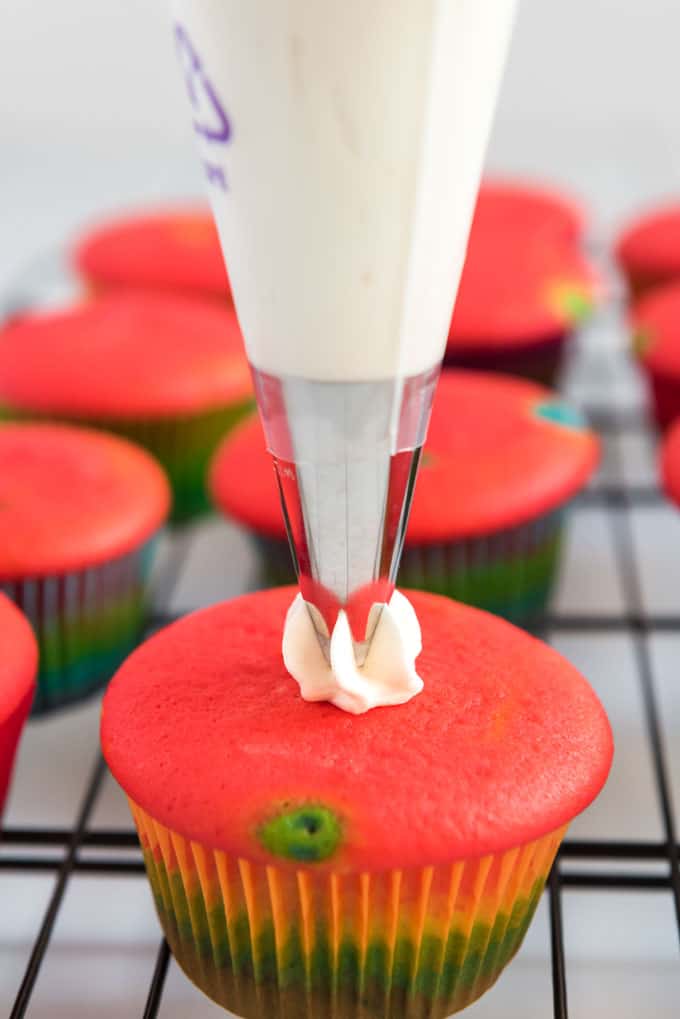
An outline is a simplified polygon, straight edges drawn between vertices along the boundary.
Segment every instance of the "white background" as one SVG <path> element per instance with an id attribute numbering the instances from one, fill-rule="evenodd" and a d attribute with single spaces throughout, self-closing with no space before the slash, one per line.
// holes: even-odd
<path id="1" fill-rule="evenodd" d="M 4 0 L 0 8 L 0 212 L 0 281 L 44 243 L 57 241 L 94 213 L 149 197 L 198 192 L 203 188 L 194 158 L 187 109 L 174 61 L 168 1 L 154 0 Z M 634 206 L 680 188 L 680 62 L 677 55 L 680 36 L 680 3 L 670 0 L 523 0 L 490 154 L 491 166 L 530 172 L 570 184 L 595 206 L 599 223 L 607 228 Z"/>

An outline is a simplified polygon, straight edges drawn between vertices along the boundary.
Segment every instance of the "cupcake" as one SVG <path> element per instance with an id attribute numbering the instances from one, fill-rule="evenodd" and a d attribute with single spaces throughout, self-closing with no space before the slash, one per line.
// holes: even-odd
<path id="1" fill-rule="evenodd" d="M 616 242 L 615 251 L 618 263 L 626 278 L 633 296 L 638 297 L 658 286 L 680 278 L 680 203 L 671 203 L 641 215 L 626 226 Z"/>
<path id="2" fill-rule="evenodd" d="M 400 584 L 442 594 L 481 607 L 528 626 L 543 614 L 556 576 L 566 507 L 592 474 L 598 459 L 599 442 L 576 411 L 550 391 L 526 380 L 482 373 L 444 371 L 439 383 L 414 498 L 400 573 Z M 258 420 L 244 423 L 220 448 L 210 475 L 214 502 L 226 515 L 251 530 L 257 543 L 263 581 L 267 586 L 292 580 L 292 566 L 271 458 L 266 452 Z"/>
<path id="3" fill-rule="evenodd" d="M 24 617 L 12 603 L 0 592 L 0 815 L 7 797 L 18 743 L 34 697 L 38 655 L 36 643 L 32 630 Z"/>
<path id="4" fill-rule="evenodd" d="M 640 299 L 632 310 L 633 350 L 645 375 L 656 421 L 661 429 L 666 429 L 680 414 L 680 280 L 657 289 Z"/>
<path id="5" fill-rule="evenodd" d="M 129 798 L 161 924 L 180 967 L 212 999 L 245 1019 L 329 1019 L 443 1018 L 465 1007 L 491 986 L 521 945 L 567 825 L 597 794 L 606 779 L 612 756 L 611 732 L 601 705 L 584 679 L 553 650 L 500 619 L 436 596 L 416 592 L 412 600 L 422 625 L 424 649 L 417 662 L 425 690 L 407 704 L 352 717 L 327 703 L 305 703 L 281 662 L 281 632 L 294 589 L 286 588 L 243 597 L 192 615 L 154 637 L 131 656 L 107 690 L 102 716 L 102 745 L 109 768 Z"/>
<path id="6" fill-rule="evenodd" d="M 40 658 L 35 713 L 44 712 L 85 696 L 106 682 L 137 641 L 145 619 L 146 591 L 156 537 L 167 516 L 170 498 L 167 482 L 159 466 L 144 451 L 115 436 L 58 424 L 0 424 L 0 590 L 21 608 L 30 621 L 38 639 Z"/>
<path id="7" fill-rule="evenodd" d="M 72 258 L 74 266 L 91 294 L 100 294 L 120 289 L 154 291 L 174 295 L 181 294 L 231 302 L 230 289 L 216 227 L 209 208 L 201 206 L 162 209 L 112 218 L 84 232 L 74 247 Z"/>
<path id="8" fill-rule="evenodd" d="M 447 343 L 445 361 L 448 365 L 516 374 L 554 386 L 557 381 L 567 346 L 576 329 L 593 310 L 599 288 L 598 277 L 577 246 L 577 215 L 554 207 L 549 201 L 531 203 L 512 189 L 482 190 L 472 226 L 468 251 Z"/>
<path id="9" fill-rule="evenodd" d="M 492 217 L 500 230 L 517 231 L 523 229 L 531 235 L 540 235 L 576 246 L 580 245 L 586 230 L 586 215 L 584 209 L 573 197 L 550 186 L 516 179 L 498 177 L 485 179 L 481 185 L 478 198 L 478 217 Z"/>
<path id="10" fill-rule="evenodd" d="M 165 468 L 173 488 L 173 520 L 185 520 L 209 508 L 204 484 L 207 465 L 224 434 L 253 406 L 250 371 L 243 349 L 239 326 L 233 309 L 195 299 L 147 294 L 115 294 L 64 310 L 27 316 L 10 324 L 0 335 L 0 415 L 9 418 L 45 418 L 88 424 L 126 436 L 146 447 Z"/>

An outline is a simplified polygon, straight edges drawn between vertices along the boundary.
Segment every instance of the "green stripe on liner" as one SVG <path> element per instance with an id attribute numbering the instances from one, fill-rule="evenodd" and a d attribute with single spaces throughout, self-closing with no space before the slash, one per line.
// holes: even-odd
<path id="1" fill-rule="evenodd" d="M 318 920 L 315 927 L 315 939 L 310 958 L 310 985 L 313 990 L 327 993 L 331 992 L 333 981 L 333 968 L 332 947 L 327 926 Z"/>
<path id="2" fill-rule="evenodd" d="M 44 627 L 35 627 L 39 650 L 38 689 L 33 707 L 34 715 L 68 703 L 97 689 L 107 682 L 136 645 L 144 624 L 147 612 L 146 598 L 141 588 L 132 594 L 94 609 L 86 615 L 58 620 Z"/>
<path id="3" fill-rule="evenodd" d="M 359 943 L 345 936 L 339 947 L 336 969 L 333 965 L 330 931 L 322 920 L 315 925 L 315 945 L 307 959 L 300 929 L 292 924 L 281 952 L 277 951 L 273 923 L 265 923 L 252 944 L 249 920 L 245 911 L 230 919 L 221 904 L 207 911 L 199 888 L 188 902 L 181 876 L 175 874 L 168 880 L 163 863 L 146 852 L 145 859 L 158 913 L 180 964 L 195 981 L 226 1007 L 237 1008 L 231 971 L 240 975 L 240 994 L 259 987 L 273 1009 L 281 992 L 288 1002 L 319 1001 L 318 1012 L 300 1011 L 300 1015 L 358 1014 L 371 1016 L 444 1017 L 465 1006 L 491 985 L 520 946 L 542 893 L 545 879 L 536 880 L 529 897 L 518 898 L 510 914 L 499 913 L 492 924 L 477 922 L 468 935 L 453 928 L 446 941 L 426 931 L 417 954 L 415 943 L 404 933 L 397 938 L 393 958 L 387 941 L 376 937 L 369 942 L 362 965 Z M 238 945 L 233 967 L 233 945 Z"/>
<path id="4" fill-rule="evenodd" d="M 243 906 L 231 917 L 220 901 L 207 910 L 200 884 L 196 885 L 188 899 L 179 871 L 168 875 L 163 861 L 146 849 L 144 857 L 160 920 L 179 964 L 191 979 L 218 1003 L 240 1015 L 261 1011 L 288 1019 L 327 1019 L 442 1019 L 467 1006 L 491 986 L 520 947 L 544 889 L 545 877 L 536 879 L 529 894 L 518 897 L 510 910 L 474 923 L 469 934 L 455 926 L 445 939 L 428 929 L 428 917 L 419 946 L 409 935 L 409 928 L 402 925 L 393 950 L 385 938 L 372 937 L 362 958 L 360 941 L 345 934 L 333 959 L 331 927 L 325 917 L 316 917 L 313 944 L 307 955 L 299 921 L 289 923 L 282 947 L 277 947 L 273 920 L 265 916 L 257 932 L 251 931 L 248 915 Z"/>

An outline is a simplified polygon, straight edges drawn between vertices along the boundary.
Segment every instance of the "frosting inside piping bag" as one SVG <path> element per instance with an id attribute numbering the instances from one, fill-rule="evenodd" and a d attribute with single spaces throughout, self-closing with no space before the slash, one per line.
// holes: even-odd
<path id="1" fill-rule="evenodd" d="M 373 607 L 372 611 L 381 611 L 365 663 L 361 668 L 357 666 L 348 618 L 344 610 L 339 613 L 330 640 L 330 665 L 325 657 L 316 634 L 311 614 L 318 611 L 298 594 L 287 613 L 284 629 L 282 649 L 285 667 L 299 685 L 303 699 L 309 701 L 329 701 L 339 708 L 353 714 L 362 714 L 375 707 L 403 704 L 422 691 L 423 683 L 415 670 L 415 662 L 422 649 L 421 630 L 415 611 L 405 596 L 395 590 L 389 604 Z"/>

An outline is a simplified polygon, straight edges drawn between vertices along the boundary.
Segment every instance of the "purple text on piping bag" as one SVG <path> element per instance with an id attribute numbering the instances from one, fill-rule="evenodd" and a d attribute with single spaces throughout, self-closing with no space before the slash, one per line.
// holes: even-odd
<path id="1" fill-rule="evenodd" d="M 193 126 L 197 134 L 210 143 L 224 145 L 230 140 L 232 133 L 230 121 L 212 83 L 205 72 L 202 62 L 185 28 L 177 23 L 175 30 L 177 45 L 189 96 L 194 112 Z M 206 161 L 205 169 L 210 182 L 226 191 L 227 185 L 224 170 L 219 166 Z"/>

